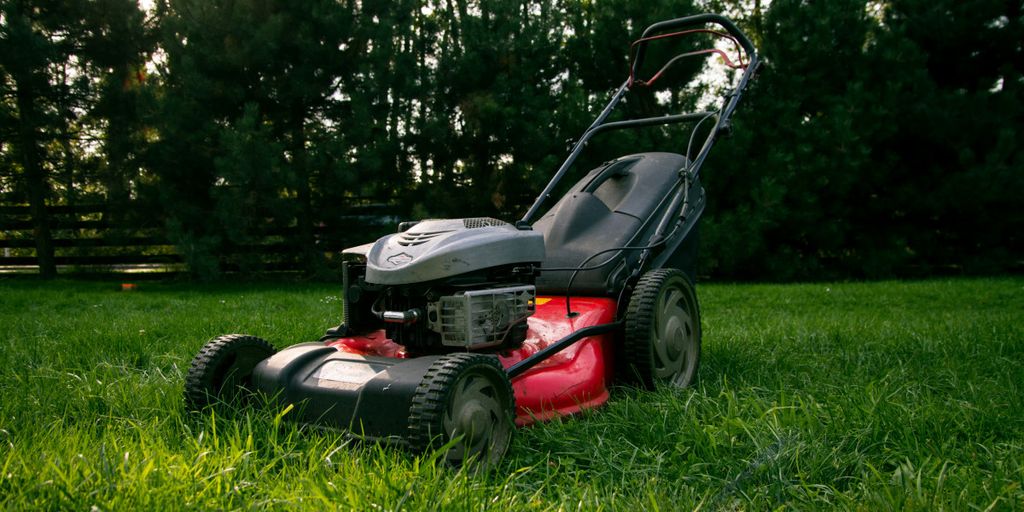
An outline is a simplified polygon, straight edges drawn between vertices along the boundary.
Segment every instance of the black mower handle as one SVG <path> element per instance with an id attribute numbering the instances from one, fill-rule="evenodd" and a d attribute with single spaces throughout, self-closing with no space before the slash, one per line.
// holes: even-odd
<path id="1" fill-rule="evenodd" d="M 711 23 L 719 25 L 723 28 L 732 36 L 736 38 L 737 42 L 741 45 L 748 55 L 752 56 L 756 54 L 756 49 L 747 36 L 730 20 L 722 15 L 714 14 L 700 14 L 659 22 L 651 25 L 644 30 L 637 46 L 636 56 L 633 62 L 630 75 L 636 77 L 644 60 L 647 43 L 646 39 L 658 33 L 672 30 L 705 25 Z"/>
<path id="2" fill-rule="evenodd" d="M 614 93 L 608 103 L 580 138 L 574 144 L 569 155 L 555 173 L 528 211 L 516 225 L 519 229 L 530 229 L 530 224 L 548 199 L 556 187 L 592 137 L 602 132 L 626 128 L 634 128 L 713 119 L 715 123 L 702 146 L 684 170 L 690 177 L 684 179 L 695 180 L 717 136 L 728 128 L 729 120 L 747 84 L 760 64 L 756 49 L 746 35 L 727 18 L 716 14 L 701 14 L 656 23 L 646 28 L 641 38 L 634 43 L 636 50 L 635 60 L 630 68 L 630 75 Z M 729 66 L 743 71 L 734 88 L 725 96 L 723 104 L 716 111 L 685 114 L 681 114 L 606 122 L 613 109 L 636 82 L 635 77 L 642 63 L 647 43 L 653 39 L 678 36 L 693 32 L 707 32 L 727 38 L 741 47 L 746 54 L 744 60 L 742 54 L 738 65 L 733 65 L 723 53 Z M 684 198 L 680 196 L 673 200 L 673 205 L 659 224 L 655 238 L 662 236 Z M 710 23 L 720 25 L 727 33 L 704 29 L 657 35 L 660 32 Z M 716 49 L 688 53 L 677 56 L 664 66 L 662 71 L 680 58 L 705 53 L 722 53 Z M 648 85 L 661 74 L 661 70 L 651 79 L 641 84 Z M 610 176 L 601 175 L 600 182 Z M 690 159 L 689 148 L 686 156 Z M 593 187 L 599 186 L 599 181 Z"/>

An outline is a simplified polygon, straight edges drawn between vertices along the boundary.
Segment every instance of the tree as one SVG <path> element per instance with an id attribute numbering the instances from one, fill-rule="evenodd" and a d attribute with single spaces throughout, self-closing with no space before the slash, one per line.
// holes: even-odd
<path id="1" fill-rule="evenodd" d="M 716 171 L 705 175 L 710 196 L 705 238 L 711 249 L 708 262 L 713 273 L 732 277 L 782 280 L 847 276 L 872 277 L 926 273 L 937 267 L 998 270 L 1014 264 L 1012 253 L 1020 249 L 1021 214 L 1012 204 L 1024 189 L 1019 171 L 1021 110 L 1020 82 L 1021 6 L 1010 2 L 843 1 L 814 3 L 785 0 L 773 2 L 764 20 L 761 49 L 768 63 L 736 115 L 736 137 L 721 144 L 709 163 Z"/>
<path id="2" fill-rule="evenodd" d="M 52 167 L 47 145 L 54 140 L 62 122 L 58 107 L 61 91 L 52 80 L 53 67 L 67 60 L 74 50 L 74 26 L 79 18 L 74 10 L 75 5 L 66 5 L 60 2 L 17 0 L 6 0 L 0 6 L 0 67 L 7 95 L 4 100 L 8 114 L 7 122 L 13 124 L 12 145 L 22 177 L 22 185 L 30 208 L 40 274 L 47 279 L 56 275 L 56 263 L 47 203 L 51 192 L 50 175 Z"/>
<path id="3" fill-rule="evenodd" d="M 296 246 L 305 248 L 306 266 L 313 271 L 317 264 L 313 246 L 313 173 L 308 164 L 311 125 L 325 122 L 324 114 L 331 106 L 346 60 L 343 48 L 351 19 L 340 5 L 328 1 L 292 3 L 256 0 L 237 2 L 212 2 L 193 0 L 176 0 L 159 6 L 167 62 L 161 71 L 162 97 L 156 121 L 160 140 L 153 148 L 150 161 L 159 179 L 149 191 L 159 196 L 167 214 L 167 227 L 196 273 L 206 276 L 217 274 L 221 263 L 216 256 L 228 249 L 254 245 L 270 232 L 296 231 L 298 235 L 286 238 Z M 208 222 L 213 211 L 218 222 Z"/>
<path id="4" fill-rule="evenodd" d="M 147 145 L 146 135 L 148 131 L 145 118 L 152 103 L 151 94 L 153 88 L 147 81 L 146 65 L 155 50 L 156 39 L 153 27 L 148 27 L 145 16 L 136 0 L 102 0 L 88 3 L 84 15 L 82 33 L 80 37 L 85 68 L 83 72 L 95 80 L 95 90 L 87 105 L 89 128 L 101 142 L 103 158 L 100 164 L 100 181 L 106 199 L 108 219 L 113 226 L 128 228 L 129 220 L 133 207 L 137 210 L 139 205 L 133 205 L 132 190 L 136 188 L 141 177 L 142 157 Z"/>
<path id="5" fill-rule="evenodd" d="M 991 0 L 976 2 L 892 0 L 881 13 L 886 30 L 878 37 L 877 51 L 885 54 L 903 51 L 889 60 L 900 73 L 912 75 L 918 80 L 900 96 L 889 122 L 898 127 L 893 136 L 876 144 L 872 156 L 875 161 L 892 161 L 891 172 L 898 179 L 890 186 L 899 214 L 894 223 L 900 237 L 925 271 L 932 265 L 955 264 L 969 271 L 995 272 L 1019 263 L 1019 256 L 1024 250 L 1024 214 L 1018 205 L 1024 190 L 1024 129 L 1024 42 L 1024 7 L 1018 2 Z M 880 213 L 875 219 L 893 218 Z"/>
<path id="6" fill-rule="evenodd" d="M 430 3 L 431 13 L 417 23 L 417 29 L 437 35 L 425 52 L 436 57 L 419 59 L 436 66 L 420 65 L 422 89 L 410 91 L 423 99 L 410 137 L 421 173 L 413 191 L 422 211 L 449 216 L 470 211 L 513 219 L 523 213 L 566 156 L 566 140 L 580 135 L 592 120 L 592 116 L 626 77 L 629 43 L 646 25 L 688 9 L 677 2 L 609 2 L 458 1 Z M 617 156 L 669 140 L 673 132 L 626 132 L 601 141 L 581 159 L 577 172 L 606 158 L 617 149 Z M 652 91 L 637 90 L 624 105 L 627 115 L 638 116 L 677 110 L 694 99 L 685 93 L 671 96 L 667 105 L 658 105 Z M 681 72 L 668 81 L 687 83 L 697 70 L 696 63 L 679 67 Z M 456 195 L 466 199 L 455 203 L 442 199 Z M 690 46 L 674 46 L 677 53 Z M 655 52 L 670 50 L 656 47 Z"/>
<path id="7" fill-rule="evenodd" d="M 145 14 L 134 0 L 0 0 L 0 199 L 30 206 L 41 274 L 56 273 L 54 239 L 70 232 L 53 230 L 49 207 L 96 200 L 108 204 L 105 238 L 136 233 L 141 225 L 162 225 L 195 276 L 211 277 L 226 269 L 258 271 L 276 264 L 299 265 L 312 274 L 326 268 L 316 245 L 318 230 L 347 228 L 343 209 L 357 201 L 391 202 L 396 215 L 519 217 L 565 157 L 567 140 L 579 136 L 627 74 L 630 42 L 650 23 L 698 12 L 697 2 L 668 0 L 402 0 L 391 2 L 348 0 L 163 0 Z M 778 280 L 923 274 L 940 268 L 993 273 L 1019 264 L 1024 216 L 1016 204 L 1024 190 L 1024 129 L 1023 5 L 1003 0 L 837 0 L 833 2 L 706 0 L 698 4 L 731 15 L 750 34 L 766 59 L 761 75 L 747 91 L 734 118 L 735 137 L 720 141 L 701 174 L 710 196 L 702 233 L 706 272 L 729 278 Z M 637 117 L 689 111 L 705 100 L 692 85 L 707 82 L 701 58 L 685 61 L 655 87 L 631 89 L 617 116 Z M 603 135 L 586 149 L 564 184 L 607 159 L 647 150 L 685 151 L 687 131 L 674 125 Z M 714 43 L 699 37 L 651 43 L 648 66 Z"/>

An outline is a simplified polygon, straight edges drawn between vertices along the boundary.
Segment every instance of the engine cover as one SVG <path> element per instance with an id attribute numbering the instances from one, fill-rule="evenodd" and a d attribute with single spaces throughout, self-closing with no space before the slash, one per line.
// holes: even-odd
<path id="1" fill-rule="evenodd" d="M 382 237 L 366 253 L 367 265 L 365 279 L 367 283 L 386 285 L 401 285 L 427 282 L 498 266 L 517 264 L 539 264 L 545 257 L 543 234 L 530 230 L 519 230 L 514 226 L 496 219 L 482 218 L 424 220 L 404 232 Z"/>

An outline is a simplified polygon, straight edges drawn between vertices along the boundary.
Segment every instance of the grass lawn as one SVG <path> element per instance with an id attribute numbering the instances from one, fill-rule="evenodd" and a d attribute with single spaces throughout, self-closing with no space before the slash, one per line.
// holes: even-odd
<path id="1" fill-rule="evenodd" d="M 788 285 L 702 284 L 698 289 L 703 308 L 704 358 L 696 388 L 655 393 L 616 388 L 607 407 L 568 420 L 519 430 L 504 464 L 488 475 L 451 470 L 424 456 L 348 441 L 339 434 L 306 428 L 280 418 L 280 410 L 245 411 L 226 417 L 182 413 L 181 384 L 191 358 L 205 340 L 225 332 L 259 334 L 279 347 L 316 338 L 340 316 L 339 285 L 276 283 L 202 285 L 142 283 L 136 292 L 120 292 L 113 283 L 0 279 L 0 510 L 50 509 L 71 510 L 289 508 L 379 510 L 642 510 L 797 509 L 1023 510 L 1024 499 L 1024 278 L 994 279 Z"/>

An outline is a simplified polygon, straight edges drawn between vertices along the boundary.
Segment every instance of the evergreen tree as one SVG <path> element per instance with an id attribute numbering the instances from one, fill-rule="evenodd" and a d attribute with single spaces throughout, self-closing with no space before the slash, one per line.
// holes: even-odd
<path id="1" fill-rule="evenodd" d="M 413 217 L 483 215 L 518 218 L 566 155 L 566 140 L 579 136 L 629 71 L 629 45 L 649 23 L 702 11 L 692 1 L 566 0 L 403 0 L 397 1 L 163 0 L 148 14 L 133 0 L 74 1 L 0 0 L 0 200 L 30 205 L 41 274 L 55 274 L 54 229 L 47 206 L 106 201 L 108 236 L 130 234 L 147 223 L 163 225 L 196 276 L 212 276 L 229 267 L 253 272 L 281 262 L 315 272 L 324 269 L 316 227 L 347 228 L 342 211 L 356 201 L 393 201 L 396 213 Z M 707 0 L 700 3 L 739 19 L 766 58 L 766 65 L 737 110 L 735 137 L 720 141 L 702 173 L 710 198 L 703 229 L 705 272 L 734 278 L 785 279 L 903 275 L 949 267 L 990 273 L 1019 265 L 1024 215 L 1016 205 L 1023 190 L 1024 65 L 1020 57 L 1024 30 L 1021 4 L 1002 0 L 837 0 L 832 2 Z M 681 85 L 705 80 L 700 58 L 685 61 L 653 88 L 631 90 L 618 116 L 638 117 L 695 110 L 701 92 Z M 687 131 L 676 126 L 606 134 L 587 148 L 568 181 L 608 158 L 649 150 L 685 151 Z M 702 37 L 651 43 L 648 68 L 676 54 L 714 44 Z"/>
<path id="2" fill-rule="evenodd" d="M 53 169 L 56 156 L 51 150 L 51 145 L 60 140 L 58 134 L 67 131 L 61 105 L 68 105 L 68 90 L 59 86 L 55 71 L 75 53 L 81 13 L 77 9 L 80 5 L 74 2 L 68 4 L 43 0 L 4 0 L 0 5 L 0 77 L 4 84 L 5 122 L 15 157 L 11 159 L 21 174 L 20 184 L 30 208 L 40 273 L 44 278 L 56 275 L 56 261 L 47 202 L 51 199 Z"/>
<path id="3" fill-rule="evenodd" d="M 95 90 L 87 105 L 88 115 L 86 121 L 102 142 L 102 157 L 98 179 L 101 184 L 107 209 L 108 222 L 116 229 L 147 222 L 139 218 L 129 219 L 133 210 L 151 210 L 152 205 L 141 205 L 132 193 L 142 178 L 142 156 L 146 150 L 148 129 L 145 118 L 152 103 L 152 87 L 147 81 L 146 64 L 155 50 L 156 39 L 153 27 L 147 27 L 147 21 L 136 0 L 101 0 L 88 3 L 84 14 L 81 51 L 84 62 L 83 72 L 95 81 Z"/>
<path id="4" fill-rule="evenodd" d="M 742 278 L 801 279 L 845 276 L 872 277 L 930 271 L 936 264 L 991 271 L 1015 264 L 1013 253 L 1019 253 L 1021 216 L 1013 201 L 1024 191 L 1020 170 L 1020 5 L 1010 2 L 842 1 L 817 3 L 774 1 L 766 15 L 761 48 L 768 62 L 736 118 L 736 138 L 722 143 L 710 162 L 717 171 L 706 174 L 710 198 L 705 234 L 709 267 L 716 274 Z"/>
<path id="5" fill-rule="evenodd" d="M 965 2 L 951 1 L 892 0 L 880 13 L 886 30 L 878 37 L 877 51 L 892 55 L 889 61 L 902 74 L 913 76 L 915 83 L 894 95 L 890 118 L 875 117 L 872 121 L 896 126 L 895 134 L 872 145 L 872 160 L 890 163 L 894 215 L 878 211 L 872 220 L 889 223 L 894 236 L 905 243 L 914 263 L 926 271 L 934 264 L 955 264 L 969 271 L 994 272 L 1018 263 L 1024 250 L 1024 214 L 1019 205 L 1024 189 L 1024 106 L 1024 6 L 1019 2 L 992 0 Z"/>
<path id="6" fill-rule="evenodd" d="M 195 272 L 206 277 L 219 272 L 218 253 L 256 245 L 269 232 L 296 231 L 297 236 L 286 238 L 307 251 L 306 268 L 314 268 L 312 186 L 315 181 L 308 163 L 310 123 L 322 123 L 346 61 L 342 48 L 349 19 L 339 5 L 329 1 L 296 3 L 267 1 L 219 2 L 176 0 L 160 6 L 167 63 L 162 71 L 163 89 L 157 122 L 160 142 L 154 146 L 150 161 L 159 176 L 155 189 L 167 214 L 167 226 Z M 218 222 L 208 222 L 213 211 Z"/>

